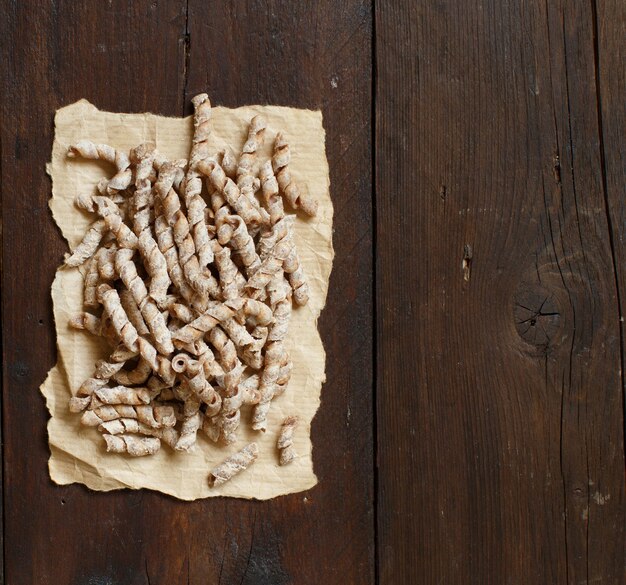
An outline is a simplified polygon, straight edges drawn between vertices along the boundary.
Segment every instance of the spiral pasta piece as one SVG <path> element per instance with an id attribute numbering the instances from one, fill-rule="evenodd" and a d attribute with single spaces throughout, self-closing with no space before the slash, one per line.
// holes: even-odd
<path id="1" fill-rule="evenodd" d="M 217 295 L 219 291 L 217 283 L 210 273 L 203 273 L 196 255 L 194 242 L 190 230 L 189 221 L 181 209 L 180 199 L 174 188 L 176 177 L 180 170 L 174 165 L 166 162 L 160 169 L 158 178 L 155 184 L 155 190 L 161 203 L 163 214 L 167 223 L 171 227 L 174 241 L 178 249 L 179 261 L 186 279 L 193 288 L 199 293 Z"/>
<path id="2" fill-rule="evenodd" d="M 66 254 L 65 257 L 64 265 L 71 268 L 79 266 L 94 255 L 107 229 L 104 220 L 97 220 L 92 224 L 80 243 L 76 247 L 71 254 Z"/>
<path id="3" fill-rule="evenodd" d="M 262 191 L 263 199 L 268 210 L 270 219 L 270 224 L 273 225 L 284 217 L 284 207 L 282 198 L 279 193 L 279 187 L 273 169 L 271 161 L 267 160 L 261 167 L 259 175 Z"/>
<path id="4" fill-rule="evenodd" d="M 258 447 L 256 443 L 250 443 L 238 452 L 230 456 L 220 464 L 212 469 L 209 476 L 209 483 L 210 487 L 216 487 L 228 481 L 249 467 L 258 457 Z"/>
<path id="5" fill-rule="evenodd" d="M 173 346 L 170 333 L 168 329 L 164 318 L 154 302 L 150 299 L 144 282 L 138 275 L 135 264 L 132 259 L 133 254 L 132 250 L 124 249 L 119 249 L 116 255 L 115 262 L 116 270 L 122 281 L 131 294 L 144 319 L 146 324 L 154 339 L 157 350 L 162 354 L 167 355 L 173 352 Z"/>
<path id="6" fill-rule="evenodd" d="M 213 252 L 209 242 L 210 238 L 204 214 L 207 205 L 201 196 L 202 184 L 202 178 L 195 168 L 198 163 L 208 157 L 208 141 L 211 131 L 210 121 L 211 117 L 211 104 L 207 94 L 201 94 L 191 99 L 194 106 L 194 133 L 184 191 L 187 216 L 200 266 L 205 267 L 213 261 Z"/>
<path id="7" fill-rule="evenodd" d="M 293 434 L 299 422 L 299 418 L 296 416 L 289 416 L 283 421 L 277 443 L 277 449 L 280 451 L 279 462 L 281 466 L 287 465 L 293 461 L 297 455 L 293 445 Z"/>
<path id="8" fill-rule="evenodd" d="M 274 395 L 276 382 L 279 374 L 281 361 L 283 359 L 284 349 L 282 342 L 278 341 L 268 343 L 266 350 L 263 370 L 260 377 L 259 392 L 260 397 L 259 402 L 254 408 L 252 420 L 252 429 L 265 431 L 267 426 L 267 415 L 269 411 L 271 401 Z"/>
<path id="9" fill-rule="evenodd" d="M 117 435 L 103 434 L 105 440 L 107 451 L 114 453 L 126 453 L 132 456 L 137 457 L 153 455 L 159 451 L 160 447 L 160 440 L 155 437 L 150 437 L 131 435 Z"/>
<path id="10" fill-rule="evenodd" d="M 130 161 L 128 155 L 122 151 L 115 149 L 108 145 L 104 144 L 96 144 L 88 140 L 82 140 L 69 147 L 67 155 L 70 158 L 80 157 L 93 160 L 103 160 L 116 166 L 117 173 L 108 181 L 107 188 L 108 193 L 112 193 L 126 189 L 132 183 L 132 172 L 130 168 Z"/>
<path id="11" fill-rule="evenodd" d="M 278 133 L 275 139 L 272 161 L 273 169 L 276 177 L 280 192 L 293 209 L 301 209 L 308 215 L 312 217 L 316 215 L 319 207 L 318 202 L 308 195 L 301 192 L 297 184 L 291 175 L 288 166 L 291 160 L 291 155 L 289 145 L 282 133 Z"/>
<path id="12" fill-rule="evenodd" d="M 253 226 L 257 227 L 262 224 L 262 217 L 260 211 L 254 206 L 249 198 L 241 193 L 240 189 L 231 179 L 227 177 L 221 166 L 215 160 L 206 160 L 200 162 L 197 166 L 198 170 L 208 177 L 214 189 L 220 193 L 225 201 L 240 215 L 247 225 Z"/>

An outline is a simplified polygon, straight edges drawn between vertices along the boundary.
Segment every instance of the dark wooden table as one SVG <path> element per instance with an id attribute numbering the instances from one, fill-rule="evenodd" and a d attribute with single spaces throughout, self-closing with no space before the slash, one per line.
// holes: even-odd
<path id="1" fill-rule="evenodd" d="M 5 0 L 0 7 L 3 391 L 2 396 L 4 582 L 9 585 L 306 584 L 623 584 L 625 575 L 624 398 L 624 304 L 626 300 L 626 3 L 622 0 L 521 0 L 231 1 L 90 2 Z M 191 95 L 206 90 L 217 105 L 268 103 L 323 110 L 335 214 L 336 261 L 320 330 L 328 352 L 328 378 L 313 426 L 314 462 L 320 484 L 308 492 L 261 503 L 217 498 L 187 504 L 152 492 L 93 493 L 81 486 L 55 487 L 47 476 L 46 408 L 37 388 L 56 359 L 49 287 L 66 247 L 46 208 L 51 186 L 43 168 L 50 155 L 55 109 L 83 97 L 106 110 L 189 115 Z"/>

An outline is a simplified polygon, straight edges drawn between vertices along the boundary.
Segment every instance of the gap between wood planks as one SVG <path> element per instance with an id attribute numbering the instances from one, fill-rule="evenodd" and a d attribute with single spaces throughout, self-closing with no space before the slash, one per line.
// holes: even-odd
<path id="1" fill-rule="evenodd" d="M 373 488 L 372 501 L 373 505 L 374 563 L 374 584 L 380 584 L 378 495 L 379 491 L 378 448 L 378 427 L 377 396 L 378 368 L 377 341 L 378 329 L 377 324 L 378 312 L 377 243 L 377 195 L 376 184 L 377 174 L 376 169 L 377 161 L 376 154 L 377 96 L 378 67 L 377 62 L 376 0 L 371 0 L 371 65 L 372 69 L 371 80 L 371 151 L 372 155 L 371 170 L 372 216 L 372 277 L 373 281 L 372 292 L 372 354 L 373 358 L 372 371 L 372 416 L 373 481 Z"/>
<path id="2" fill-rule="evenodd" d="M 189 29 L 189 0 L 185 0 L 185 25 L 183 43 L 184 50 L 183 71 L 183 84 L 182 107 L 181 117 L 185 117 L 185 111 L 187 106 L 189 70 L 190 60 L 191 39 Z"/>

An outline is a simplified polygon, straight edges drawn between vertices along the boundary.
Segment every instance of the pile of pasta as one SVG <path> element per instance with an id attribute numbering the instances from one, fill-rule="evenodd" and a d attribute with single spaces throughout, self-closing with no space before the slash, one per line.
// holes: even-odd
<path id="1" fill-rule="evenodd" d="M 310 293 L 294 242 L 295 213 L 286 214 L 286 208 L 315 217 L 318 203 L 299 187 L 289 172 L 291 155 L 288 142 L 280 132 L 275 135 L 271 159 L 261 160 L 257 153 L 270 131 L 262 114 L 252 118 L 241 154 L 237 158 L 231 148 L 213 154 L 210 149 L 211 105 L 206 93 L 194 97 L 194 131 L 189 160 L 168 160 L 150 144 L 141 144 L 128 153 L 85 140 L 68 147 L 68 158 L 101 159 L 115 165 L 115 175 L 101 181 L 93 194 L 79 195 L 74 202 L 82 210 L 98 216 L 71 254 L 66 255 L 65 266 L 83 270 L 85 311 L 71 317 L 70 326 L 104 338 L 112 347 L 108 358 L 96 362 L 93 373 L 70 400 L 70 412 L 81 413 L 81 423 L 101 430 L 108 451 L 142 457 L 158 452 L 162 443 L 177 451 L 190 450 L 201 430 L 215 444 L 235 444 L 243 405 L 251 405 L 251 428 L 265 432 L 271 401 L 286 391 L 293 366 L 284 344 L 293 307 L 306 304 Z M 216 486 L 250 465 L 258 456 L 257 443 L 250 443 L 212 470 L 208 480 Z M 283 423 L 277 445 L 280 464 L 287 464 L 295 458 L 292 438 L 298 417 L 289 416 Z"/>

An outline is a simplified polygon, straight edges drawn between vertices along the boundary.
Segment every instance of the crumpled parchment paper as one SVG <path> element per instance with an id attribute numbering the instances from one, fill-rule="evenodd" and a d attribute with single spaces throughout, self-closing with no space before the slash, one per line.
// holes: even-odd
<path id="1" fill-rule="evenodd" d="M 82 483 L 94 490 L 106 491 L 123 488 L 149 488 L 186 500 L 221 495 L 246 498 L 266 499 L 311 488 L 318 481 L 313 470 L 310 423 L 319 406 L 321 386 L 325 379 L 325 352 L 316 326 L 318 317 L 325 303 L 334 252 L 332 246 L 332 204 L 330 199 L 328 166 L 325 154 L 325 135 L 320 112 L 273 106 L 252 106 L 233 109 L 214 107 L 212 143 L 216 152 L 228 143 L 236 152 L 245 141 L 249 120 L 260 112 L 268 117 L 269 126 L 260 161 L 269 155 L 276 131 L 284 131 L 292 149 L 291 175 L 320 202 L 318 217 L 308 220 L 299 215 L 295 225 L 297 246 L 311 289 L 309 305 L 294 310 L 286 343 L 295 366 L 287 392 L 273 401 L 265 434 L 249 430 L 247 411 L 243 411 L 238 443 L 227 447 L 215 446 L 199 431 L 197 445 L 188 453 L 176 453 L 164 445 L 156 456 L 137 458 L 105 452 L 104 441 L 97 430 L 80 425 L 80 415 L 71 414 L 67 407 L 70 396 L 93 371 L 96 360 L 108 356 L 105 344 L 87 333 L 68 328 L 70 315 L 82 310 L 83 276 L 79 270 L 58 268 L 52 289 L 58 352 L 58 361 L 41 387 L 51 415 L 48 425 L 50 450 L 49 470 L 52 480 L 58 484 Z M 72 205 L 76 194 L 93 192 L 100 177 L 112 175 L 113 169 L 106 163 L 66 158 L 67 147 L 80 139 L 87 139 L 127 150 L 143 142 L 154 142 L 159 150 L 172 159 L 188 157 L 193 125 L 191 118 L 169 118 L 147 114 L 103 113 L 85 99 L 56 111 L 52 159 L 46 168 L 52 179 L 52 197 L 49 204 L 54 218 L 72 249 L 79 243 L 93 218 Z M 259 458 L 250 468 L 222 486 L 209 489 L 207 478 L 212 467 L 254 439 L 259 444 Z M 278 466 L 276 440 L 283 417 L 298 414 L 301 422 L 294 436 L 294 444 L 299 456 L 291 465 Z"/>

